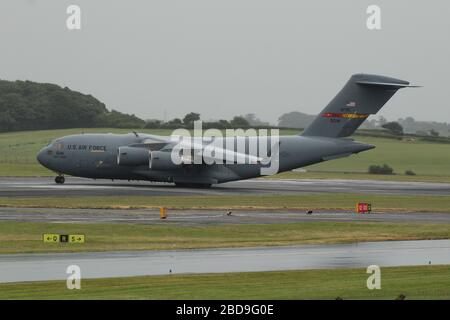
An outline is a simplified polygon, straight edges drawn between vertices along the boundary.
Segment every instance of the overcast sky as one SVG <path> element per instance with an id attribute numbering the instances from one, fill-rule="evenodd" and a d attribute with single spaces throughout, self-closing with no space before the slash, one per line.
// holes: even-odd
<path id="1" fill-rule="evenodd" d="M 264 120 L 274 122 L 283 113 L 297 110 L 312 114 L 318 114 L 353 73 L 376 73 L 400 78 L 425 87 L 418 89 L 406 89 L 399 92 L 380 113 L 389 119 L 410 116 L 423 120 L 450 121 L 450 1 L 373 0 L 311 1 L 287 0 L 24 0 L 1 0 L 0 8 L 0 78 L 8 80 L 26 79 L 39 82 L 49 82 L 94 95 L 110 108 L 147 118 L 180 117 L 191 110 L 201 113 L 203 119 L 229 118 L 237 114 L 254 113 Z M 75 31 L 66 29 L 66 8 L 71 4 L 80 5 L 82 12 L 82 30 Z M 366 26 L 366 9 L 371 3 L 381 6 L 382 30 L 370 32 Z"/>

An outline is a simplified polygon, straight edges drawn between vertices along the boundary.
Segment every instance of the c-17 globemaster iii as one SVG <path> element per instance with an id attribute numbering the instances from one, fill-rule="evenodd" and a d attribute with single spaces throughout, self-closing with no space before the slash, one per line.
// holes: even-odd
<path id="1" fill-rule="evenodd" d="M 409 82 L 379 75 L 354 74 L 343 88 L 315 119 L 300 135 L 275 137 L 249 136 L 239 140 L 239 137 L 203 137 L 198 141 L 189 144 L 189 153 L 186 153 L 186 143 L 177 141 L 172 137 L 133 133 L 127 134 L 82 134 L 68 136 L 56 139 L 40 151 L 36 158 L 42 165 L 57 173 L 55 183 L 62 184 L 66 175 L 97 179 L 115 179 L 172 182 L 177 186 L 198 187 L 208 187 L 215 184 L 258 177 L 264 174 L 264 169 L 276 167 L 276 173 L 290 170 L 333 159 L 344 157 L 374 148 L 373 145 L 357 142 L 349 138 L 369 115 L 376 114 L 399 89 L 409 87 Z M 261 156 L 261 145 L 267 146 L 266 157 Z M 201 161 L 192 161 L 197 155 L 201 155 Z M 244 141 L 246 145 L 241 149 L 239 141 Z M 212 152 L 205 151 L 213 145 Z"/>

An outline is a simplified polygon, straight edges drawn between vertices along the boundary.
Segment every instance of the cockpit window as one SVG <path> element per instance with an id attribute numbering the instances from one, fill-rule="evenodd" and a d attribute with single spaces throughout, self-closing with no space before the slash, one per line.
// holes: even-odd
<path id="1" fill-rule="evenodd" d="M 53 149 L 60 150 L 64 149 L 64 144 L 60 141 L 62 140 L 57 139 L 52 141 L 46 146 L 49 147 L 53 147 Z"/>

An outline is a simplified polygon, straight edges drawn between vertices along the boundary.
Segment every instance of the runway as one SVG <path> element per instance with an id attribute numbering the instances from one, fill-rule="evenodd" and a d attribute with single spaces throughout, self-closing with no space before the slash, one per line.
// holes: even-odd
<path id="1" fill-rule="evenodd" d="M 88 196 L 158 196 L 181 195 L 185 196 L 194 195 L 230 195 L 293 194 L 320 193 L 359 193 L 393 195 L 450 195 L 450 183 L 404 182 L 357 180 L 325 180 L 313 179 L 291 180 L 253 179 L 216 185 L 209 189 L 178 188 L 170 184 L 131 181 L 133 182 L 121 181 L 97 180 L 67 177 L 65 185 L 56 185 L 51 177 L 46 178 L 0 178 L 0 197 L 54 197 L 63 196 L 67 197 Z"/>
<path id="2" fill-rule="evenodd" d="M 275 247 L 232 249 L 215 249 L 171 251 L 114 252 L 92 253 L 60 254 L 36 254 L 0 255 L 0 282 L 10 282 L 56 280 L 67 280 L 66 268 L 70 265 L 78 265 L 81 269 L 81 278 L 101 278 L 152 275 L 199 273 L 243 272 L 285 270 L 293 270 L 331 268 L 365 268 L 371 265 L 377 265 L 381 267 L 415 265 L 442 264 L 450 264 L 450 240 L 426 240 L 418 241 L 371 242 L 351 244 L 329 245 L 309 245 L 289 247 Z"/>
<path id="3" fill-rule="evenodd" d="M 161 224 L 166 225 L 171 224 L 191 226 L 200 225 L 235 224 L 277 224 L 315 221 L 346 222 L 369 221 L 397 223 L 450 223 L 450 213 L 419 213 L 415 212 L 405 213 L 386 213 L 358 214 L 348 211 L 318 211 L 308 214 L 304 211 L 286 210 L 234 210 L 230 213 L 224 210 L 207 209 L 201 210 L 168 210 L 168 217 L 164 220 L 160 219 L 158 209 L 131 209 L 127 210 L 111 209 L 66 209 L 44 208 L 0 208 L 0 221 L 38 222 L 57 223 L 122 223 L 145 224 Z"/>

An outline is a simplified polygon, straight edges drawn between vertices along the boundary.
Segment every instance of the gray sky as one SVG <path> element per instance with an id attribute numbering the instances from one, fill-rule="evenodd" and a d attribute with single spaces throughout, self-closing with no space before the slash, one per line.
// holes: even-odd
<path id="1" fill-rule="evenodd" d="M 382 74 L 408 80 L 425 88 L 403 90 L 392 99 L 380 114 L 390 119 L 409 116 L 422 120 L 450 121 L 450 0 L 419 1 L 401 0 L 344 0 L 340 1 L 308 0 L 94 0 L 1 0 L 0 5 L 0 78 L 8 80 L 28 80 L 53 83 L 93 95 L 112 108 L 146 118 L 163 118 L 165 110 L 169 119 L 192 111 L 201 112 L 203 119 L 229 118 L 235 114 L 255 113 L 264 120 L 274 122 L 282 113 L 296 110 L 316 115 L 339 90 L 351 74 L 361 72 Z M 369 31 L 366 27 L 366 7 L 375 3 L 382 8 L 382 31 Z M 66 30 L 66 8 L 72 3 L 82 8 L 82 31 Z"/>

